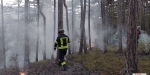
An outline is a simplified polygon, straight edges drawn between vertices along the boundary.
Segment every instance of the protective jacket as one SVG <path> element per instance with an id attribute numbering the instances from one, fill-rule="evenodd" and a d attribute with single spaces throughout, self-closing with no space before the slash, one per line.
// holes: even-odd
<path id="1" fill-rule="evenodd" d="M 70 43 L 70 40 L 68 36 L 64 34 L 60 34 L 57 38 L 55 44 L 54 45 L 54 49 L 55 47 L 56 49 L 57 45 L 59 50 L 63 49 L 67 49 L 68 47 L 68 43 Z"/>

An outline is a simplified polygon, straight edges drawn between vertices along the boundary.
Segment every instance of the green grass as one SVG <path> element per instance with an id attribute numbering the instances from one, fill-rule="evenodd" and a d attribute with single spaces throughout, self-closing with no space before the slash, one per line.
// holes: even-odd
<path id="1" fill-rule="evenodd" d="M 150 55 L 146 57 L 139 57 L 138 61 L 138 65 L 140 72 L 145 73 L 147 73 L 147 75 L 150 75 Z"/>
<path id="2" fill-rule="evenodd" d="M 93 72 L 97 72 L 101 74 L 99 75 L 118 75 L 120 71 L 124 68 L 125 68 L 125 57 L 124 52 L 119 54 L 118 54 L 114 52 L 118 49 L 115 47 L 108 47 L 108 51 L 105 55 L 101 50 L 96 49 L 87 53 L 88 54 L 76 54 L 70 55 L 66 58 L 72 62 L 69 62 L 68 65 L 71 66 L 75 64 L 73 63 L 81 62 L 83 66 L 84 66 L 86 70 Z M 147 73 L 147 75 L 150 75 L 150 55 L 142 56 L 144 55 L 138 55 L 138 68 L 140 73 Z M 52 60 L 43 60 L 45 61 L 41 61 L 33 63 L 31 64 L 35 65 L 43 65 L 48 63 Z M 143 45 L 139 45 L 138 50 L 138 52 L 141 52 L 142 51 L 144 47 Z M 76 60 L 73 60 L 74 59 Z"/>
<path id="3" fill-rule="evenodd" d="M 116 54 L 115 51 L 117 49 L 113 48 L 107 48 L 110 50 L 105 54 L 103 54 L 102 51 L 98 50 L 95 50 L 83 55 L 74 55 L 74 56 L 76 59 L 76 61 L 81 62 L 82 62 L 83 66 L 88 70 L 93 72 L 96 71 L 100 72 L 101 75 L 117 75 L 124 67 L 125 69 L 125 58 L 124 53 L 120 54 Z M 140 56 L 138 59 L 138 67 L 140 71 L 141 72 L 143 73 L 147 73 L 149 75 L 150 73 L 150 55 L 148 56 Z"/>

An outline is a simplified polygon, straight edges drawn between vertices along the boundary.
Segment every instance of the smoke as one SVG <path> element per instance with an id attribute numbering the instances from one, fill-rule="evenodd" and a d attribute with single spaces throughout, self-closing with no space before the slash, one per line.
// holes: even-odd
<path id="1" fill-rule="evenodd" d="M 16 62 L 14 61 L 17 61 L 17 65 L 21 68 L 23 67 L 24 61 L 24 41 L 25 43 L 24 32 L 25 27 L 24 18 L 24 7 L 22 6 L 21 5 L 19 13 L 20 11 L 19 26 L 18 24 L 17 15 L 18 11 L 15 10 L 18 8 L 14 7 L 10 10 L 11 9 L 4 9 L 4 19 L 5 33 L 5 37 L 6 55 L 6 61 L 7 67 L 14 66 L 16 66 Z M 91 28 L 91 42 L 95 44 L 98 48 L 103 49 L 103 45 L 104 45 L 103 41 L 103 37 L 106 33 L 106 31 L 112 32 L 112 35 L 116 32 L 116 30 L 112 28 L 105 30 L 102 29 L 101 17 L 101 13 L 96 13 L 101 11 L 99 6 L 95 7 L 94 6 L 94 10 L 91 10 L 94 12 L 91 12 L 91 24 L 90 22 Z M 46 1 L 49 2 L 50 3 L 45 4 L 43 4 L 42 11 L 45 14 L 46 18 L 46 53 L 47 59 L 50 59 L 53 53 L 54 57 L 56 57 L 56 51 L 53 50 L 54 40 L 53 41 L 54 25 L 54 13 L 52 4 L 48 4 L 51 3 L 53 3 L 50 1 Z M 35 62 L 36 47 L 37 39 L 37 23 L 36 19 L 37 15 L 37 9 L 34 10 L 33 6 L 30 10 L 29 23 L 29 29 L 28 27 L 29 35 L 30 54 L 30 62 Z M 74 46 L 76 52 L 79 51 L 80 37 L 80 11 L 78 11 L 76 10 L 80 10 L 80 8 L 78 8 L 78 6 L 80 2 L 76 0 L 74 0 L 74 8 L 76 11 L 74 23 L 75 26 L 74 27 L 75 31 L 74 34 L 71 34 L 70 32 L 70 38 L 72 38 L 72 35 L 75 35 L 74 39 L 75 43 L 71 45 Z M 41 15 L 40 17 L 39 36 L 39 50 L 38 54 L 39 60 L 43 60 L 44 42 L 44 36 L 43 19 Z M 150 36 L 144 33 L 142 33 L 140 39 L 141 42 L 144 42 L 145 47 L 148 43 L 147 39 L 148 40 L 150 41 Z M 88 19 L 87 14 L 89 13 L 86 13 L 85 27 L 86 37 L 87 43 L 89 43 L 88 38 L 89 40 L 88 29 Z M 67 34 L 68 36 L 66 21 L 66 16 L 65 7 L 64 10 L 64 22 L 64 26 L 65 34 Z M 57 36 L 57 29 L 58 23 L 57 18 L 58 20 L 58 15 L 57 13 L 58 9 L 56 9 L 56 27 L 55 40 Z M 72 14 L 69 13 L 69 27 L 70 31 L 72 31 L 71 20 Z M 126 44 L 126 36 L 123 35 L 123 45 L 125 48 Z M 2 53 L 2 43 L 0 43 L 0 53 Z M 68 0 L 67 4 L 69 8 L 70 7 L 71 3 Z M 18 59 L 11 60 L 13 56 L 14 58 L 17 54 L 19 56 L 15 57 Z M 3 67 L 3 61 L 1 61 L 0 64 L 1 64 L 0 67 Z M 1 33 L 0 31 L 0 39 L 2 38 Z M 3 56 L 0 56 L 0 59 L 3 59 Z M 113 36 L 110 37 L 111 41 L 113 38 Z M 0 17 L 0 21 L 1 23 L 1 19 Z M 4 54 L 0 54 L 1 55 L 3 55 Z M 2 41 L 1 39 L 0 42 Z M 98 18 L 97 16 L 98 14 Z"/>
<path id="2" fill-rule="evenodd" d="M 5 35 L 5 39 L 6 57 L 6 65 L 7 67 L 14 66 L 19 66 L 19 68 L 22 68 L 24 64 L 24 44 L 25 40 L 24 35 L 25 24 L 24 19 L 24 6 L 23 8 L 21 5 L 19 13 L 20 11 L 19 26 L 18 24 L 17 13 L 18 15 L 17 7 L 12 7 L 11 12 L 10 9 L 4 9 L 4 17 Z M 50 59 L 52 54 L 56 54 L 56 52 L 53 52 L 53 43 L 54 45 L 53 38 L 53 32 L 54 24 L 53 26 L 54 19 L 53 21 L 54 14 L 52 10 L 54 10 L 53 9 L 52 5 L 48 6 L 50 4 L 44 4 L 42 11 L 45 15 L 47 20 L 46 21 L 46 51 L 47 59 Z M 36 18 L 37 14 L 35 13 L 37 9 L 33 10 L 35 9 L 32 7 L 30 9 L 29 23 L 28 27 L 29 37 L 29 42 L 30 48 L 29 46 L 30 54 L 30 62 L 34 62 L 35 60 L 36 49 L 37 35 L 37 23 Z M 39 37 L 39 51 L 38 53 L 39 61 L 42 60 L 43 60 L 44 39 L 43 20 L 42 16 L 40 15 Z M 0 62 L 1 66 L 0 66 L 2 69 L 3 65 L 3 61 Z M 1 54 L 2 52 L 2 44 L 1 47 Z M 56 34 L 55 38 L 56 40 L 57 32 Z M 8 8 L 9 7 L 3 6 L 6 8 Z M 3 59 L 3 56 L 0 57 L 1 58 Z M 57 25 L 56 23 L 56 27 L 57 29 Z M 0 34 L 0 38 L 2 37 Z M 16 60 L 17 62 L 17 63 L 15 62 Z M 1 23 L 1 18 L 0 21 Z M 2 41 L 1 39 L 0 41 Z M 13 60 L 12 58 L 13 56 Z M 48 8 L 50 9 L 47 9 Z M 57 22 L 57 19 L 56 20 Z M 17 59 L 14 59 L 15 58 Z"/>
<path id="3" fill-rule="evenodd" d="M 142 47 L 144 51 L 148 51 L 148 50 L 150 47 L 150 36 L 142 30 L 141 33 L 140 37 L 139 38 L 139 42 L 141 46 L 143 45 L 145 47 Z M 139 47 L 140 47 L 140 46 L 139 45 Z"/>

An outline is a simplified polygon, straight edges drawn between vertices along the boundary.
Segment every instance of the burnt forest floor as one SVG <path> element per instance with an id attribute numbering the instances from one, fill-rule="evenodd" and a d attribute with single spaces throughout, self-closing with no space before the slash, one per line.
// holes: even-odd
<path id="1" fill-rule="evenodd" d="M 76 54 L 68 55 L 67 57 L 68 71 L 62 71 L 62 68 L 57 65 L 54 61 L 55 60 L 47 60 L 31 63 L 28 71 L 29 75 L 119 75 L 119 74 L 124 67 L 125 69 L 125 54 L 124 52 L 120 53 L 116 53 L 114 52 L 118 49 L 114 47 L 108 47 L 108 52 L 104 54 L 103 51 L 96 49 L 92 50 L 85 54 Z M 138 68 L 140 73 L 147 73 L 147 75 L 150 75 L 150 54 L 148 54 L 144 55 L 140 53 L 142 51 L 138 51 Z M 7 69 L 7 71 L 2 71 L 4 72 L 3 75 L 18 75 L 19 71 L 18 73 L 15 69 Z"/>

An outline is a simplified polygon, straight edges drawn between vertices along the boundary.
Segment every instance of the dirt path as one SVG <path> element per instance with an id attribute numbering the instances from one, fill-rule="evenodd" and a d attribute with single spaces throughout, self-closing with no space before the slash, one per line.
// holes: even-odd
<path id="1" fill-rule="evenodd" d="M 31 75 L 98 75 L 100 74 L 95 74 L 91 72 L 84 70 L 86 69 L 82 66 L 81 62 L 76 62 L 74 58 L 66 58 L 68 59 L 67 64 L 68 70 L 66 71 L 62 71 L 62 67 L 60 67 L 53 61 L 55 60 L 48 60 L 40 62 L 35 63 L 31 63 L 29 66 L 28 74 Z M 19 75 L 19 71 L 13 68 L 9 69 L 5 70 L 7 71 L 1 71 L 1 74 L 0 75 Z"/>
<path id="2" fill-rule="evenodd" d="M 86 71 L 85 70 L 81 64 L 80 63 L 76 63 L 72 66 L 68 65 L 68 70 L 66 71 L 62 71 L 62 67 L 59 67 L 56 63 L 52 62 L 50 62 L 46 65 L 38 65 L 40 66 L 34 65 L 30 66 L 29 75 L 99 75 L 97 74 L 96 74 Z"/>

